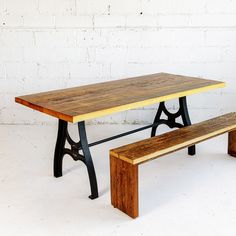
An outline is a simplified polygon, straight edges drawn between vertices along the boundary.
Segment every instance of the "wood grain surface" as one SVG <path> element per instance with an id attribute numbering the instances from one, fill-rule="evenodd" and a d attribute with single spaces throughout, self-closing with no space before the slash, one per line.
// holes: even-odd
<path id="1" fill-rule="evenodd" d="M 229 132 L 228 137 L 228 154 L 234 157 L 236 157 L 236 130 L 232 130 L 234 131 Z"/>
<path id="2" fill-rule="evenodd" d="M 78 87 L 35 94 L 17 97 L 15 99 L 16 102 L 22 104 L 31 108 L 58 118 L 67 121 L 74 123 L 80 121 L 95 118 L 114 113 L 148 105 L 176 98 L 225 86 L 224 82 L 203 79 L 185 76 L 175 75 L 164 73 L 154 74 L 126 79 L 113 81 Z"/>
<path id="3" fill-rule="evenodd" d="M 134 165 L 139 164 L 172 152 L 192 145 L 205 140 L 224 133 L 229 132 L 236 129 L 236 113 L 230 113 L 225 115 L 221 116 L 186 127 L 182 128 L 154 137 L 130 144 L 111 150 L 110 151 L 110 155 L 123 160 Z M 229 152 L 233 155 L 236 150 L 236 146 L 234 142 L 236 139 L 235 131 L 230 136 L 230 143 Z"/>
<path id="4" fill-rule="evenodd" d="M 122 160 L 116 158 L 112 156 L 110 156 L 110 175 L 111 197 L 111 202 L 114 207 L 119 209 L 131 217 L 134 218 L 138 217 L 139 213 L 138 204 L 138 167 L 137 165 L 133 165 Z"/>

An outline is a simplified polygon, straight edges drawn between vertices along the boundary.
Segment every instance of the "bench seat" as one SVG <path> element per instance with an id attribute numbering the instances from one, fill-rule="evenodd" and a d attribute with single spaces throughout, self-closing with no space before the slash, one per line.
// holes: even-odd
<path id="1" fill-rule="evenodd" d="M 138 215 L 138 165 L 172 152 L 191 146 L 195 144 L 214 137 L 229 132 L 228 154 L 232 156 L 236 156 L 236 113 L 229 113 L 224 115 L 205 121 L 186 127 L 181 128 L 167 133 L 140 141 L 117 148 L 110 150 L 110 161 L 111 183 L 111 197 L 112 205 L 135 219 Z"/>

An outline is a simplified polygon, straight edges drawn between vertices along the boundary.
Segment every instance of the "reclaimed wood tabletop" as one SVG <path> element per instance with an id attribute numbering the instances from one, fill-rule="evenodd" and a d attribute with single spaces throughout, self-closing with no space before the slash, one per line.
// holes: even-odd
<path id="1" fill-rule="evenodd" d="M 34 94 L 17 97 L 15 99 L 16 102 L 31 108 L 58 118 L 73 123 L 111 114 L 115 112 L 119 112 L 153 104 L 160 102 L 201 92 L 226 86 L 224 82 L 204 79 L 193 77 L 169 74 L 165 73 L 159 73 L 148 75 L 112 81 L 83 86 L 57 90 Z"/>

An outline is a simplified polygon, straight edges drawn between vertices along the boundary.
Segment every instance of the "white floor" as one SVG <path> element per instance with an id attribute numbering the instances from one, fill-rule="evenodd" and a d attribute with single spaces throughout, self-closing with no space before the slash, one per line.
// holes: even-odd
<path id="1" fill-rule="evenodd" d="M 108 149 L 149 136 L 149 130 L 138 133 L 92 148 L 92 152 L 98 180 L 100 197 L 93 201 L 87 198 L 90 192 L 86 170 L 82 162 L 75 162 L 69 157 L 64 158 L 64 177 L 56 179 L 52 175 L 52 164 L 56 132 L 56 126 L 13 126 L 0 126 L 0 236 L 15 235 L 34 236 L 41 235 L 74 236 L 94 235 L 98 236 L 115 235 L 158 235 L 162 236 L 169 235 L 215 235 L 236 235 L 236 159 L 226 155 L 227 147 L 227 135 L 222 136 L 198 145 L 196 157 L 187 157 L 186 149 L 140 166 L 140 218 L 133 220 L 110 205 L 109 174 L 109 166 Z M 133 128 L 135 126 L 123 125 L 101 125 L 88 127 L 88 134 L 91 141 Z M 76 127 L 70 127 L 72 134 L 76 133 Z"/>

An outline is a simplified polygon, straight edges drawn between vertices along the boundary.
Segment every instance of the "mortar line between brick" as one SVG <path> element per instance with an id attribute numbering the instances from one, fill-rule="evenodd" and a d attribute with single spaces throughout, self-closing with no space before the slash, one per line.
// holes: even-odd
<path id="1" fill-rule="evenodd" d="M 153 27 L 135 26 L 136 27 L 129 26 L 115 27 L 117 26 L 111 27 L 56 27 L 52 26 L 54 27 L 0 27 L 0 30 L 50 30 L 54 29 L 59 30 L 75 30 L 82 29 L 80 30 L 89 29 L 87 30 L 112 29 L 122 30 L 133 29 L 138 29 L 142 30 L 153 29 L 157 30 L 174 29 L 200 29 L 204 30 L 219 29 L 236 29 L 236 26 L 215 26 L 207 27 L 197 26 L 189 27 L 191 26 L 181 27 L 173 27 L 169 26 L 165 27 Z"/>

